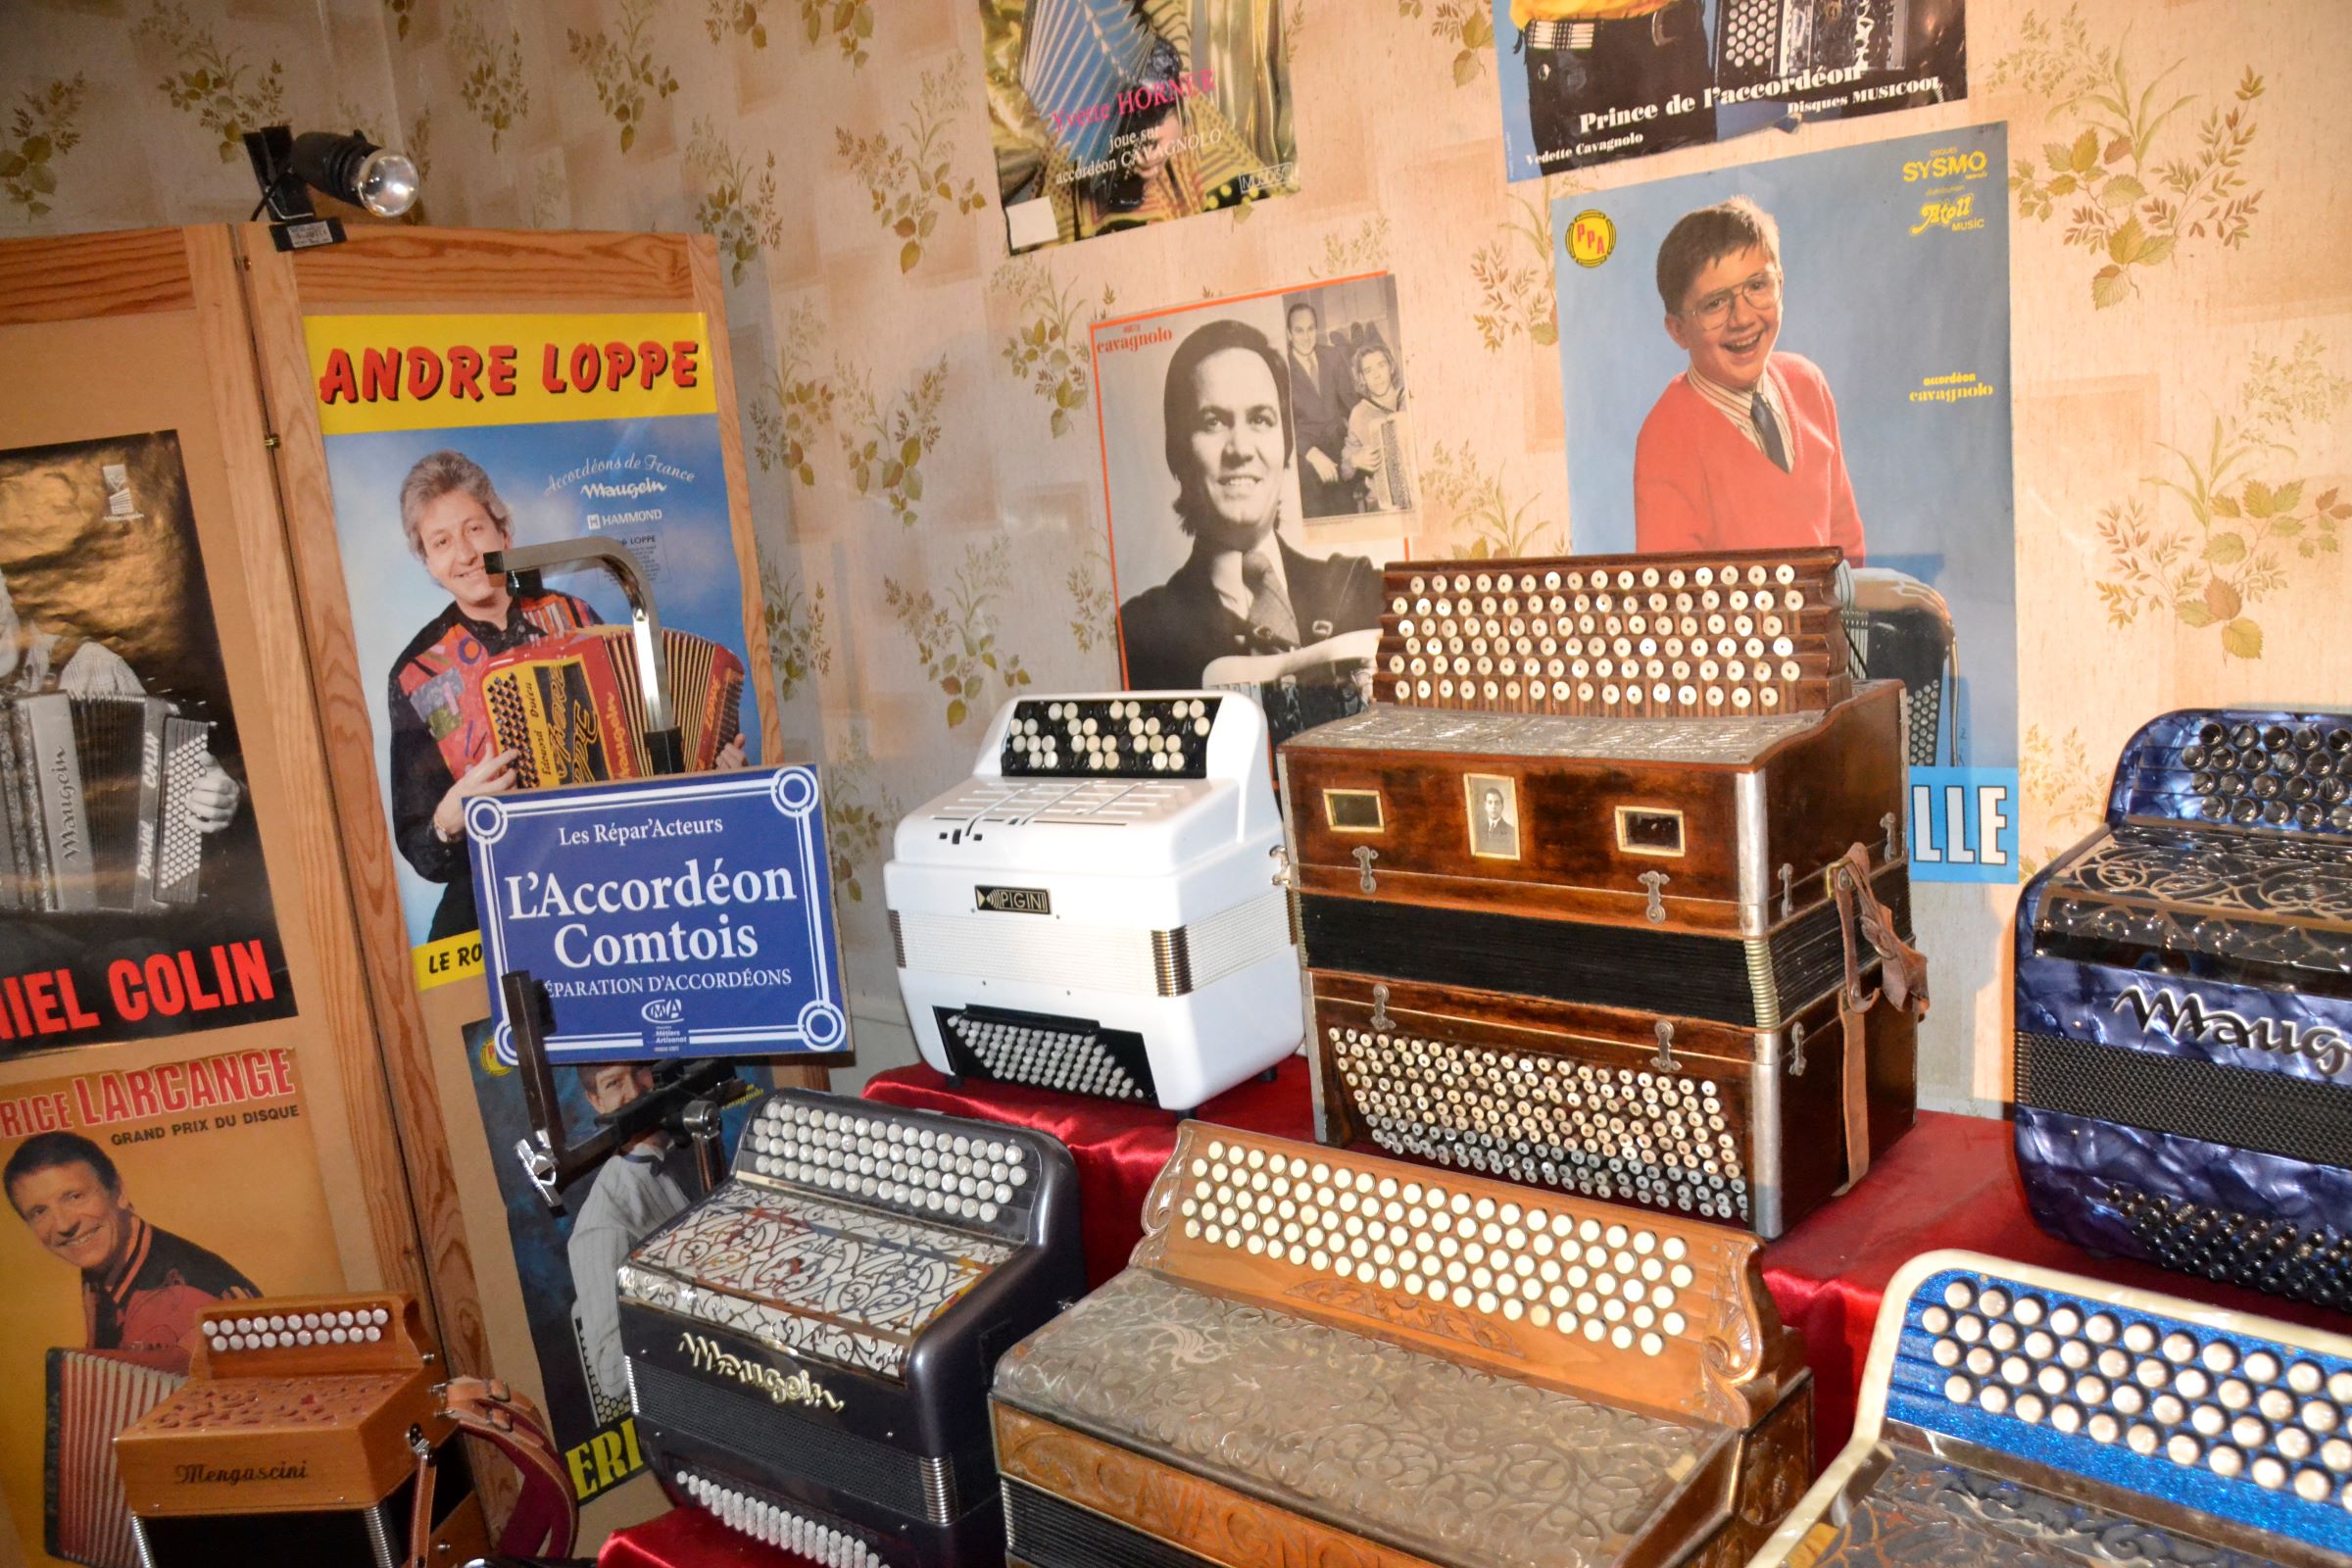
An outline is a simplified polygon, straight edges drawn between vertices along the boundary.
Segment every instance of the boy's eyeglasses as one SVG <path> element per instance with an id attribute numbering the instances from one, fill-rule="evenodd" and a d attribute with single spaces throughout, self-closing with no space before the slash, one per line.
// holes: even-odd
<path id="1" fill-rule="evenodd" d="M 1767 268 L 1736 285 L 1706 294 L 1682 315 L 1710 329 L 1721 325 L 1728 317 L 1735 298 L 1742 300 L 1752 309 L 1760 310 L 1774 303 L 1780 295 L 1781 281 L 1777 269 Z"/>

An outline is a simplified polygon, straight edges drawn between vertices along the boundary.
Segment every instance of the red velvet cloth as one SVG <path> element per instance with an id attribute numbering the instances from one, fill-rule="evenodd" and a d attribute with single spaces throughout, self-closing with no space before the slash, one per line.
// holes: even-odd
<path id="1" fill-rule="evenodd" d="M 1864 1182 L 1763 1251 L 1765 1279 L 1784 1320 L 1803 1335 L 1816 1384 L 1817 1462 L 1827 1464 L 1850 1437 L 1859 1380 L 1886 1282 L 1900 1265 L 1926 1250 L 1959 1248 L 2342 1332 L 2343 1315 L 2131 1262 L 2098 1258 L 2050 1237 L 2032 1222 L 2016 1168 L 2011 1126 L 2004 1121 L 1922 1111 L 1917 1126 L 1876 1164 Z M 1154 1109 L 974 1080 L 951 1089 L 942 1074 L 920 1065 L 877 1075 L 864 1092 L 878 1102 L 1048 1131 L 1071 1148 L 1080 1175 L 1083 1235 L 1090 1282 L 1099 1285 L 1123 1268 L 1140 1235 L 1144 1197 L 1172 1151 L 1176 1115 Z M 799 1559 L 751 1545 L 747 1555 L 696 1554 L 716 1525 L 677 1523 L 675 1514 L 613 1536 L 600 1568 L 689 1568 L 704 1563 L 799 1568 Z M 1200 1107 L 1201 1120 L 1302 1141 L 1313 1139 L 1305 1060 L 1286 1060 L 1273 1084 L 1249 1083 Z"/>
<path id="2" fill-rule="evenodd" d="M 806 1558 L 756 1542 L 722 1524 L 699 1507 L 680 1507 L 645 1523 L 613 1532 L 607 1540 L 597 1557 L 598 1568 L 817 1568 Z"/>

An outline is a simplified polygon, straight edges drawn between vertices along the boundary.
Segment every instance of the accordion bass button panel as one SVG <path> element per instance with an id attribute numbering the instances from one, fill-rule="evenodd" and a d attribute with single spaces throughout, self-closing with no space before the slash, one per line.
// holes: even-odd
<path id="1" fill-rule="evenodd" d="M 1298 957 L 1278 874 L 1282 831 L 1273 797 L 1264 714 L 1248 697 L 1205 691 L 1019 697 L 996 714 L 971 776 L 901 821 L 884 880 L 903 994 L 923 1059 L 945 1073 L 1188 1109 L 1294 1054 L 1300 1039 Z"/>
<path id="2" fill-rule="evenodd" d="M 2034 1215 L 2047 1231 L 2083 1247 L 2345 1310 L 2352 1309 L 2352 712 L 2196 710 L 2164 714 L 2139 729 L 2120 755 L 2104 824 L 2034 877 L 2020 902 L 2016 937 L 2016 1119 L 2019 1161 Z"/>
<path id="3" fill-rule="evenodd" d="M 992 1401 L 1012 1557 L 1039 1568 L 1119 1563 L 1264 1562 L 1267 1542 L 1283 1543 L 1283 1560 L 1486 1568 L 1524 1563 L 1740 1563 L 1760 1542 L 1811 1473 L 1811 1385 L 1797 1338 L 1779 1324 L 1758 1273 L 1752 1236 L 1189 1121 L 1145 1204 L 1145 1235 L 1127 1270 L 1015 1348 L 999 1364 Z"/>
<path id="4" fill-rule="evenodd" d="M 1911 947 L 1900 684 L 1856 679 L 1845 643 L 1836 550 L 1394 564 L 1386 570 L 1380 703 L 1292 738 L 1281 748 L 1291 878 L 1308 984 L 1318 1136 L 1609 1201 L 1779 1234 L 1855 1181 L 1912 1122 L 1925 963 Z"/>
<path id="5" fill-rule="evenodd" d="M 1074 1167 L 1061 1144 L 1039 1133 L 787 1089 L 762 1100 L 737 1146 L 732 1178 L 634 1250 L 619 1271 L 622 1338 L 638 1436 L 666 1491 L 751 1538 L 823 1562 L 866 1568 L 960 1568 L 1003 1560 L 1003 1516 L 990 1454 L 985 1396 L 995 1358 L 1084 1290 Z"/>
<path id="6" fill-rule="evenodd" d="M 2016 1561 L 2099 1565 L 2196 1563 L 2208 1568 L 2314 1568 L 2345 1562 L 2352 1536 L 2352 1339 L 1982 1255 L 1942 1250 L 1912 1259 L 1889 1281 L 1861 1384 L 1854 1437 L 1754 1559 L 1756 1568 L 1872 1568 L 1894 1561 L 1926 1568 Z"/>

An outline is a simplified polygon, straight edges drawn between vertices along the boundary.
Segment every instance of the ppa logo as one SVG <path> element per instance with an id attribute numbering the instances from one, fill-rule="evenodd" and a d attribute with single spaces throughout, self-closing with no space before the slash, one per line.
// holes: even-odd
<path id="1" fill-rule="evenodd" d="M 641 1010 L 641 1016 L 647 1023 L 662 1024 L 676 1023 L 682 1019 L 684 1012 L 682 1001 L 674 998 L 662 998 L 647 1003 Z"/>

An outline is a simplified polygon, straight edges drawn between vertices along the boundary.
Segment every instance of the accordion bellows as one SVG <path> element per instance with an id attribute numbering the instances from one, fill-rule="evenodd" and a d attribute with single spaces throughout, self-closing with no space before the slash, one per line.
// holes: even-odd
<path id="1" fill-rule="evenodd" d="M 1833 551 L 1391 565 L 1382 649 L 1385 703 L 1291 738 L 1280 751 L 1296 915 L 1308 980 L 1318 1136 L 1594 1199 L 1780 1234 L 1854 1181 L 1912 1122 L 1924 973 L 1910 941 L 1901 690 L 1894 681 L 1855 682 L 1847 664 Z"/>
<path id="2" fill-rule="evenodd" d="M 984 1403 L 996 1356 L 1083 1290 L 1074 1171 L 1061 1145 L 1041 1134 L 796 1091 L 776 1091 L 761 1102 L 737 1149 L 734 1177 L 637 1247 L 619 1272 L 622 1335 L 638 1433 L 664 1490 L 758 1540 L 806 1551 L 823 1561 L 907 1568 L 1000 1563 L 1004 1539 Z"/>
<path id="3" fill-rule="evenodd" d="M 1129 1269 L 1015 1348 L 999 1365 L 993 1399 L 1012 1558 L 1042 1568 L 1119 1562 L 1252 1565 L 1269 1561 L 1567 1568 L 1740 1561 L 1799 1491 L 1810 1462 L 1810 1384 L 1793 1338 L 1780 1329 L 1753 1266 L 1753 1238 L 1527 1195 L 1503 1186 L 1188 1122 L 1146 1206 L 1146 1235 Z"/>
<path id="4" fill-rule="evenodd" d="M 2171 1564 L 2215 1568 L 2313 1568 L 2343 1563 L 2352 1536 L 2352 1340 L 1972 1253 L 1945 1250 L 1917 1257 L 1889 1281 L 1868 1358 L 1853 1438 L 1755 1558 L 1755 1568 L 1972 1568 L 1993 1562 L 2031 1568 L 2120 1568 Z"/>
<path id="5" fill-rule="evenodd" d="M 2352 714 L 2193 710 L 2163 715 L 2138 731 L 2121 757 L 2104 825 L 2034 877 L 2020 904 L 2017 932 L 2016 1043 L 2018 1157 L 2034 1216 L 2047 1230 L 2080 1246 L 2341 1308 L 2352 1307 Z"/>
<path id="6" fill-rule="evenodd" d="M 196 900 L 203 840 L 188 807 L 188 795 L 209 767 L 209 726 L 178 716 L 175 706 L 161 699 L 138 697 L 82 698 L 48 694 L 0 700 L 0 908 L 35 912 L 148 912 Z"/>
<path id="7" fill-rule="evenodd" d="M 132 1355 L 58 1348 L 46 1351 L 47 1416 L 44 1472 L 44 1546 L 49 1555 L 93 1568 L 136 1568 L 138 1557 L 132 1517 L 125 1501 L 114 1447 L 115 1437 L 180 1387 L 186 1378 Z"/>

